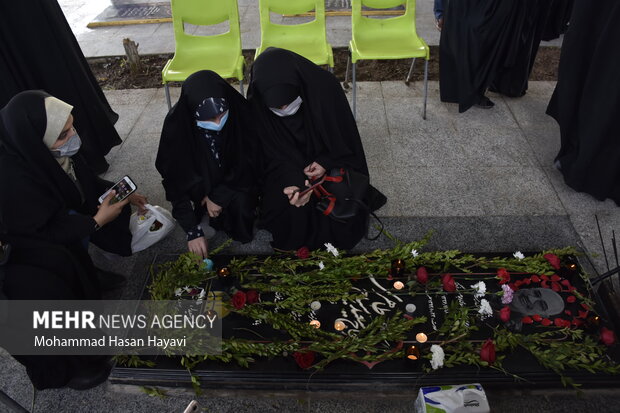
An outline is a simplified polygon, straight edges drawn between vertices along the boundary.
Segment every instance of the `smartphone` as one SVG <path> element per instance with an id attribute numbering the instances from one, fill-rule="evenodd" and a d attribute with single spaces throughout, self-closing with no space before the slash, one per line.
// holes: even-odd
<path id="1" fill-rule="evenodd" d="M 116 191 L 116 196 L 109 202 L 112 204 L 122 201 L 126 198 L 137 189 L 136 185 L 129 176 L 125 176 L 120 180 L 111 188 L 99 197 L 99 203 L 103 203 L 105 199 L 112 190 Z"/>
<path id="2" fill-rule="evenodd" d="M 199 407 L 198 403 L 194 400 L 192 400 L 188 406 L 186 408 L 183 413 L 192 413 L 197 412 Z"/>

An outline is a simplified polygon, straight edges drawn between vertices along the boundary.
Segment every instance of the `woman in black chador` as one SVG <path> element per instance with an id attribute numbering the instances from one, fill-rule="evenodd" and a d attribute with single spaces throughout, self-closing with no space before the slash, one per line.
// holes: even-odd
<path id="1" fill-rule="evenodd" d="M 129 199 L 111 205 L 112 193 L 98 206 L 98 197 L 114 184 L 98 179 L 78 153 L 81 141 L 73 125 L 70 105 L 41 91 L 26 91 L 16 95 L 0 112 L 0 242 L 11 246 L 10 256 L 2 269 L 5 277 L 2 284 L 3 293 L 11 300 L 53 300 L 96 299 L 100 297 L 102 271 L 96 269 L 88 254 L 88 240 L 110 252 L 125 255 L 131 255 L 131 234 L 128 229 Z M 77 389 L 83 389 L 102 383 L 110 369 L 103 359 L 90 357 L 17 356 L 18 361 L 24 364 L 35 387 L 39 389 L 67 386 Z M 132 203 L 143 204 L 146 198 L 134 193 L 130 198 Z"/>
<path id="2" fill-rule="evenodd" d="M 611 199 L 620 206 L 620 49 L 617 44 L 620 37 L 620 2 L 613 0 L 595 2 L 576 1 L 569 28 L 564 38 L 558 72 L 558 82 L 546 112 L 559 123 L 561 138 L 561 147 L 556 159 L 556 166 L 561 170 L 566 184 L 576 190 L 585 192 L 600 200 Z"/>
<path id="3" fill-rule="evenodd" d="M 273 248 L 291 250 L 305 246 L 315 249 L 328 242 L 340 248 L 351 249 L 365 235 L 367 228 L 367 213 L 362 213 L 345 223 L 339 223 L 322 214 L 314 205 L 316 200 L 310 192 L 300 197 L 298 191 L 306 187 L 308 181 L 319 177 L 332 168 L 347 168 L 368 176 L 368 170 L 362 145 L 355 121 L 344 93 L 338 81 L 333 75 L 306 59 L 288 50 L 269 48 L 258 57 L 252 68 L 252 75 L 248 96 L 259 125 L 259 132 L 264 157 L 263 174 L 263 194 L 261 210 L 261 224 L 273 234 Z M 367 200 L 373 211 L 385 203 L 385 197 L 371 186 Z"/>
<path id="4" fill-rule="evenodd" d="M 187 234 L 188 250 L 206 258 L 208 250 L 207 240 L 214 232 L 210 225 L 226 232 L 234 239 L 244 243 L 252 240 L 257 199 L 256 178 L 258 171 L 255 159 L 257 155 L 257 138 L 254 132 L 248 104 L 244 97 L 213 71 L 201 71 L 191 75 L 183 84 L 180 97 L 165 119 L 155 166 L 162 176 L 167 199 L 173 204 L 173 215 Z"/>

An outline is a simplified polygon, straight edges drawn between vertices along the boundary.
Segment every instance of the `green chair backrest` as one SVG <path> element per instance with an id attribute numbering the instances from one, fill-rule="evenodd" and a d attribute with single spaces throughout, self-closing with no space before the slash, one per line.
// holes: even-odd
<path id="1" fill-rule="evenodd" d="M 416 32 L 415 15 L 416 4 L 415 0 L 352 0 L 352 31 L 362 31 L 371 30 L 379 28 L 385 30 L 399 32 L 404 30 L 409 31 L 413 28 L 414 33 Z M 362 7 L 364 6 L 376 9 L 386 9 L 396 7 L 401 5 L 405 5 L 405 13 L 400 16 L 375 18 L 362 15 Z"/>
<path id="2" fill-rule="evenodd" d="M 193 49 L 202 50 L 209 48 L 212 55 L 216 56 L 219 52 L 226 55 L 241 50 L 239 14 L 236 0 L 171 0 L 171 4 L 176 51 L 182 50 L 185 55 Z M 209 36 L 198 36 L 187 34 L 184 29 L 185 24 L 204 26 L 220 24 L 229 21 L 229 28 L 227 32 Z"/>
<path id="3" fill-rule="evenodd" d="M 259 9 L 261 29 L 261 45 L 257 51 L 257 55 L 269 46 L 284 47 L 312 60 L 310 56 L 315 55 L 318 49 L 326 50 L 327 42 L 325 24 L 325 5 L 324 0 L 259 0 Z M 304 13 L 314 11 L 315 16 L 312 21 L 298 24 L 284 25 L 271 22 L 270 16 L 271 12 L 281 15 L 291 15 Z"/>

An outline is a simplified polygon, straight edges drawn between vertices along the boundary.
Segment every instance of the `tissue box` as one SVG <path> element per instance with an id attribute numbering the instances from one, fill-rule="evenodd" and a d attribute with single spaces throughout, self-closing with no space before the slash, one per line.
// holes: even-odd
<path id="1" fill-rule="evenodd" d="M 414 413 L 490 413 L 490 408 L 484 390 L 480 384 L 474 384 L 452 385 L 421 387 L 415 405 Z"/>

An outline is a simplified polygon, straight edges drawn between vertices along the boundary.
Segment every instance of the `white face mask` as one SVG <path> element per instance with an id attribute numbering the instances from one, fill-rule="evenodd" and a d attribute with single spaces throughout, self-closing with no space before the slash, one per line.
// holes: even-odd
<path id="1" fill-rule="evenodd" d="M 299 96 L 289 104 L 285 109 L 273 108 L 269 108 L 272 112 L 278 116 L 282 117 L 294 115 L 298 110 L 302 102 L 302 98 Z"/>

